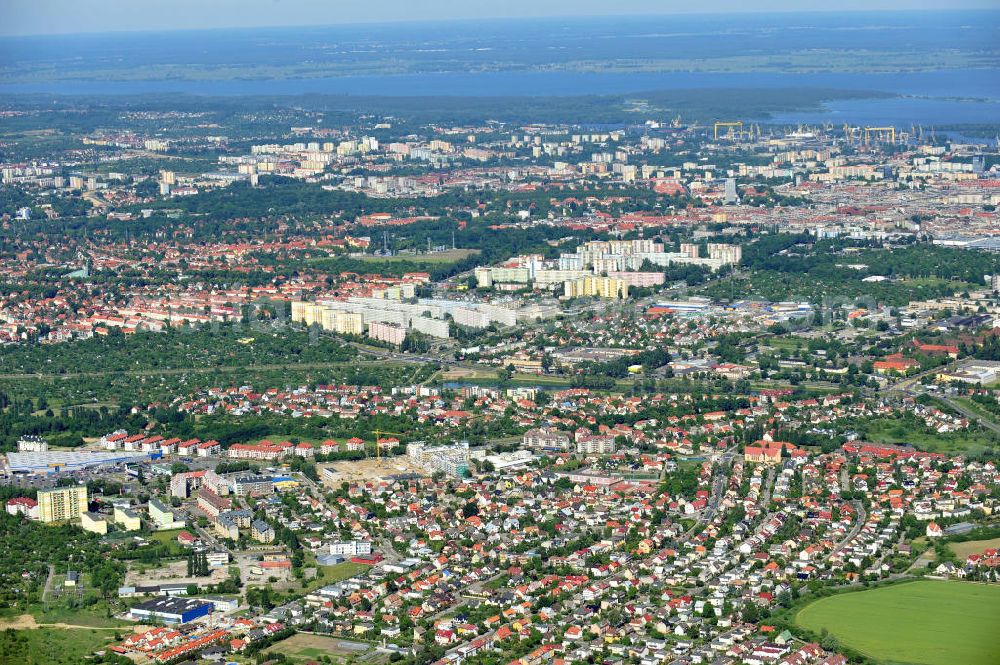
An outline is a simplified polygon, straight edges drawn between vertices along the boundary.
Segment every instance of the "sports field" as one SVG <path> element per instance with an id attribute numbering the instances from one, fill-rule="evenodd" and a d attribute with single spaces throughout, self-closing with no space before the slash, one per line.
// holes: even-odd
<path id="1" fill-rule="evenodd" d="M 287 655 L 294 663 L 315 661 L 325 656 L 330 656 L 336 663 L 340 659 L 358 657 L 370 650 L 370 644 L 321 635 L 298 633 L 271 646 L 268 650 Z"/>
<path id="2" fill-rule="evenodd" d="M 885 663 L 908 663 L 925 665 L 1000 665 L 1000 586 L 957 582 L 925 580 L 859 592 L 846 593 L 818 600 L 799 611 L 795 619 L 796 623 L 819 634 L 825 628 L 844 644 Z"/>

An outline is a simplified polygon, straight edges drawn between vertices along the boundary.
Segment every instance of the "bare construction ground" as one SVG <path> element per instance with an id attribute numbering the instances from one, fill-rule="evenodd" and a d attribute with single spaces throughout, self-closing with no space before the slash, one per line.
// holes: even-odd
<path id="1" fill-rule="evenodd" d="M 393 475 L 413 473 L 423 474 L 423 471 L 404 456 L 383 458 L 380 463 L 374 459 L 326 463 L 320 464 L 320 478 L 327 486 L 337 488 L 344 482 L 359 482 L 383 479 Z"/>
<path id="2" fill-rule="evenodd" d="M 223 566 L 210 569 L 210 575 L 206 577 L 192 578 L 187 576 L 187 563 L 185 559 L 179 561 L 165 562 L 158 567 L 150 569 L 137 566 L 131 568 L 126 572 L 125 585 L 181 584 L 200 583 L 218 583 L 228 578 L 228 567 Z"/>

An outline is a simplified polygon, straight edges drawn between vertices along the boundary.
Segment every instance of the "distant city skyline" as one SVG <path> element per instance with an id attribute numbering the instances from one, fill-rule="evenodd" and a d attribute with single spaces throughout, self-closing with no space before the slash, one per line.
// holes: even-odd
<path id="1" fill-rule="evenodd" d="M 606 16 L 789 12 L 911 11 L 1000 9 L 997 0 L 840 0 L 817 9 L 805 7 L 798 0 L 759 0 L 751 4 L 738 0 L 718 0 L 710 5 L 693 5 L 672 0 L 631 0 L 613 5 L 595 0 L 509 0 L 504 3 L 472 3 L 455 0 L 424 0 L 418 3 L 402 0 L 226 0 L 102 0 L 93 3 L 75 0 L 4 0 L 0 6 L 0 36 L 16 36 L 178 30 L 269 27 L 456 20 L 538 18 L 569 16 Z"/>

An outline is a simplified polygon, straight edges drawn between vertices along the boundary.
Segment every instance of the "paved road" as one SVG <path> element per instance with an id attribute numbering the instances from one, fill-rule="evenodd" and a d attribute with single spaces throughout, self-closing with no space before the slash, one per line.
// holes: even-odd
<path id="1" fill-rule="evenodd" d="M 920 380 L 928 376 L 944 371 L 949 370 L 958 361 L 930 369 L 909 377 L 903 378 L 885 389 L 884 394 L 891 395 L 900 393 L 921 392 L 920 390 L 914 391 L 913 388 L 919 385 Z"/>
<path id="2" fill-rule="evenodd" d="M 505 573 L 499 572 L 490 577 L 472 584 L 465 590 L 462 593 L 458 600 L 450 605 L 442 609 L 430 617 L 431 622 L 437 621 L 445 615 L 456 611 L 470 602 L 471 598 L 469 596 L 480 593 L 485 585 L 500 578 Z"/>
<path id="3" fill-rule="evenodd" d="M 687 540 L 694 535 L 699 526 L 710 524 L 717 513 L 728 483 L 730 468 L 738 446 L 733 446 L 722 455 L 719 460 L 720 464 L 713 480 L 711 492 L 705 509 L 688 532 L 683 536 L 683 540 Z"/>
<path id="4" fill-rule="evenodd" d="M 858 534 L 865 523 L 867 516 L 864 506 L 860 501 L 852 500 L 850 503 L 854 506 L 857 511 L 857 520 L 848 533 L 832 548 L 830 552 L 824 559 L 829 560 L 833 555 L 838 552 L 852 540 Z"/>
<path id="5" fill-rule="evenodd" d="M 197 525 L 197 516 L 188 512 L 190 518 L 188 521 L 190 530 L 193 530 L 202 541 L 215 548 L 224 550 L 232 556 L 233 554 L 232 550 L 219 540 L 211 532 Z"/>
<path id="6" fill-rule="evenodd" d="M 33 615 L 26 614 L 15 617 L 0 620 L 0 630 L 21 630 L 43 628 L 70 629 L 101 630 L 123 631 L 124 633 L 132 629 L 128 626 L 95 626 L 61 623 L 38 623 Z"/>
<path id="7" fill-rule="evenodd" d="M 769 506 L 774 487 L 775 477 L 777 473 L 777 467 L 771 466 L 768 470 L 764 484 L 764 491 L 762 495 L 762 500 L 760 504 L 765 509 Z"/>

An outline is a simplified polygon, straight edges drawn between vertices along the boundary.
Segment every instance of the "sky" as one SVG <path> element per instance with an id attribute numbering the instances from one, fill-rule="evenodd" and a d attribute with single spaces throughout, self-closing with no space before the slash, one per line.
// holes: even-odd
<path id="1" fill-rule="evenodd" d="M 693 3 L 687 0 L 532 0 L 145 0 L 0 0 L 0 35 L 27 35 L 245 27 L 347 24 L 373 22 L 433 20 L 692 13 L 801 11 L 812 8 L 827 11 L 961 9 L 1000 9 L 1000 0 L 832 0 L 820 3 L 815 0 L 716 0 L 710 3 Z"/>

